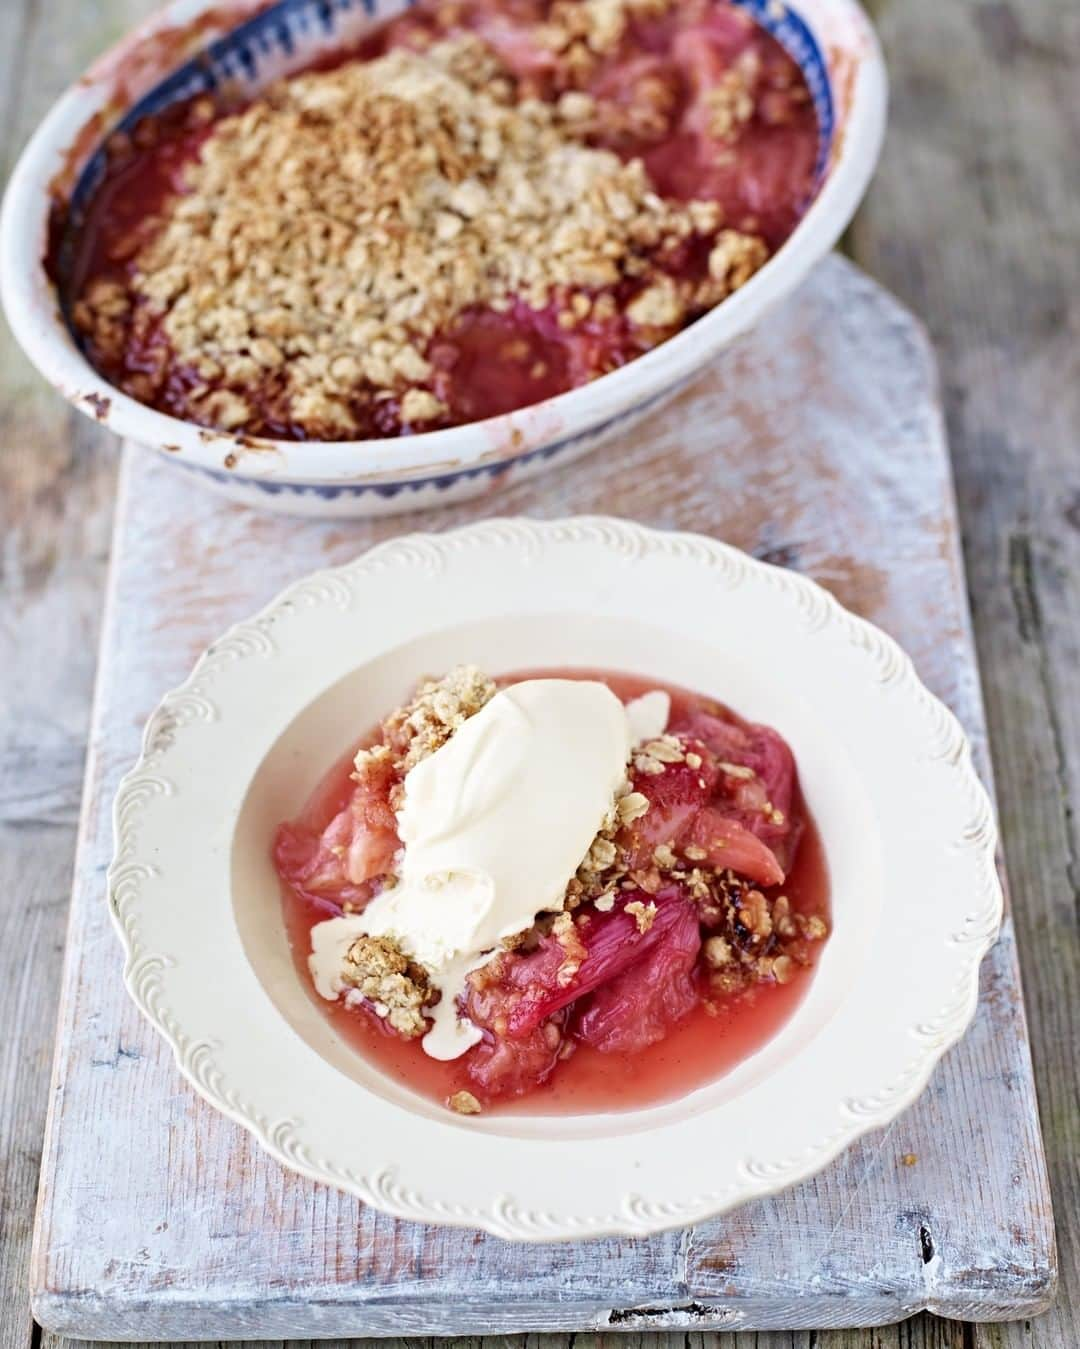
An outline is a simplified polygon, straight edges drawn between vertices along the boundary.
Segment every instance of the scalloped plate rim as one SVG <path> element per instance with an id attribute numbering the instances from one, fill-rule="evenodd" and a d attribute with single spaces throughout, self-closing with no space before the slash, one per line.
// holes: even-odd
<path id="1" fill-rule="evenodd" d="M 958 740 L 953 768 L 988 819 L 979 852 L 991 867 L 994 911 L 985 915 L 985 929 L 967 944 L 972 956 L 964 985 L 962 1014 L 923 1051 L 917 1072 L 877 1114 L 849 1114 L 844 1127 L 818 1145 L 811 1160 L 796 1172 L 784 1171 L 773 1182 L 762 1180 L 721 1201 L 708 1195 L 670 1215 L 632 1220 L 629 1214 L 642 1197 L 629 1192 L 622 1196 L 622 1211 L 598 1216 L 531 1214 L 531 1223 L 509 1221 L 503 1210 L 513 1201 L 503 1193 L 478 1209 L 435 1212 L 440 1200 L 418 1196 L 417 1204 L 429 1206 L 423 1215 L 376 1186 L 388 1176 L 387 1168 L 368 1179 L 333 1171 L 281 1146 L 273 1136 L 294 1123 L 287 1119 L 264 1127 L 201 1080 L 186 1062 L 184 1047 L 135 987 L 136 951 L 119 913 L 115 892 L 118 875 L 130 859 L 121 858 L 118 841 L 107 874 L 108 910 L 124 950 L 124 984 L 138 1010 L 168 1044 L 180 1074 L 208 1104 L 245 1129 L 281 1165 L 314 1181 L 334 1186 L 396 1218 L 484 1231 L 501 1239 L 541 1242 L 659 1234 L 720 1216 L 752 1200 L 769 1197 L 818 1174 L 856 1141 L 893 1120 L 920 1098 L 941 1058 L 966 1034 L 978 1008 L 980 963 L 998 938 L 1005 899 L 995 863 L 998 833 L 992 802 L 973 766 L 968 738 L 955 714 L 923 684 L 904 649 L 887 633 L 842 605 L 828 590 L 807 576 L 759 559 L 717 539 L 689 531 L 658 529 L 614 517 L 586 515 L 547 520 L 496 516 L 437 533 L 418 531 L 384 540 L 344 564 L 322 568 L 298 578 L 249 617 L 232 624 L 201 653 L 188 676 L 163 696 L 144 727 L 138 760 L 119 782 L 112 810 L 114 840 L 120 839 L 120 816 L 128 793 L 146 771 L 152 731 L 173 700 L 191 690 L 219 646 L 274 617 L 315 581 L 345 577 L 373 560 L 418 545 L 442 548 L 506 531 L 539 534 L 550 545 L 560 533 L 598 529 L 672 552 L 672 544 L 688 545 L 737 562 L 752 574 L 776 580 L 823 605 L 828 624 L 843 620 L 854 633 L 871 637 L 898 662 L 896 678 L 935 710 Z M 202 1040 L 190 1048 L 211 1047 Z M 155 958 L 144 952 L 139 961 Z"/>

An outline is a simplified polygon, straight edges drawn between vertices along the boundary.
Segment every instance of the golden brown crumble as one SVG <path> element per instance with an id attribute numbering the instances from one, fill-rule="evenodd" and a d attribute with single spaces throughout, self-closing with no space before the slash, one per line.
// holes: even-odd
<path id="1" fill-rule="evenodd" d="M 550 929 L 564 952 L 564 957 L 556 976 L 558 984 L 565 986 L 572 982 L 587 954 L 587 950 L 579 935 L 572 916 L 569 912 L 563 911 L 557 915 Z"/>
<path id="2" fill-rule="evenodd" d="M 446 1104 L 451 1110 L 464 1115 L 473 1115 L 481 1113 L 481 1105 L 477 1098 L 470 1092 L 466 1090 L 459 1090 L 448 1098 Z"/>
<path id="3" fill-rule="evenodd" d="M 666 765 L 684 762 L 685 752 L 682 742 L 675 736 L 665 734 L 638 747 L 633 757 L 633 766 L 637 772 L 646 776 L 657 776 L 664 772 Z"/>
<path id="4" fill-rule="evenodd" d="M 703 952 L 706 963 L 711 969 L 720 969 L 733 962 L 734 957 L 730 943 L 722 936 L 717 935 L 707 938 L 703 945 Z"/>
<path id="5" fill-rule="evenodd" d="M 664 870 L 673 870 L 679 864 L 671 843 L 666 843 L 657 846 L 654 850 L 653 859 L 657 866 Z"/>
<path id="6" fill-rule="evenodd" d="M 423 967 L 407 958 L 393 942 L 383 937 L 361 936 L 348 948 L 341 977 L 344 983 L 355 989 L 371 1003 L 376 1013 L 404 1038 L 415 1038 L 424 1034 L 428 1026 L 423 1011 L 438 998 Z"/>
<path id="7" fill-rule="evenodd" d="M 629 791 L 618 799 L 616 806 L 617 815 L 620 824 L 629 824 L 644 816 L 649 810 L 649 799 L 641 792 Z"/>
<path id="8" fill-rule="evenodd" d="M 496 684 L 476 667 L 463 665 L 454 668 L 441 678 L 423 682 L 408 701 L 388 716 L 382 725 L 383 743 L 359 751 L 356 756 L 354 778 L 359 781 L 363 775 L 390 761 L 400 776 L 441 747 L 467 719 L 481 710 L 497 691 Z"/>
<path id="9" fill-rule="evenodd" d="M 710 135 L 721 140 L 732 140 L 752 117 L 755 109 L 754 89 L 757 83 L 761 64 L 759 54 L 751 48 L 744 51 L 705 96 L 708 113 L 708 130 Z"/>
<path id="10" fill-rule="evenodd" d="M 592 110 L 587 96 L 571 90 L 556 103 L 521 97 L 491 48 L 473 36 L 457 36 L 416 51 L 396 47 L 378 58 L 280 80 L 240 112 L 217 119 L 157 234 L 137 250 L 129 295 L 116 281 L 96 280 L 75 307 L 75 319 L 107 358 L 124 344 L 132 294 L 159 322 L 176 358 L 197 375 L 190 402 L 199 420 L 235 431 L 260 416 L 256 398 L 271 399 L 274 419 L 301 425 L 309 435 L 341 438 L 357 428 L 356 401 L 399 397 L 402 424 L 425 426 L 449 410 L 430 389 L 429 340 L 472 306 L 506 308 L 515 295 L 540 309 L 556 294 L 566 295 L 565 323 L 616 309 L 613 297 L 586 295 L 654 273 L 649 254 L 716 231 L 720 223 L 716 202 L 668 202 L 654 192 L 642 163 L 581 143 Z M 626 313 L 645 330 L 681 324 L 691 305 L 715 304 L 765 260 L 766 247 L 758 238 L 725 229 L 709 257 L 710 280 L 700 283 L 659 276 L 630 300 Z M 559 0 L 542 30 L 572 68 L 618 46 L 631 10 L 655 7 L 659 0 Z"/>
<path id="11" fill-rule="evenodd" d="M 710 252 L 708 262 L 710 279 L 716 289 L 702 288 L 696 297 L 700 303 L 715 304 L 746 283 L 768 260 L 768 251 L 764 241 L 755 236 L 726 228 L 720 232 Z"/>
<path id="12" fill-rule="evenodd" d="M 632 916 L 635 920 L 638 932 L 643 935 L 649 931 L 655 920 L 657 910 L 655 902 L 651 901 L 647 903 L 637 900 L 625 904 L 624 912 Z"/>

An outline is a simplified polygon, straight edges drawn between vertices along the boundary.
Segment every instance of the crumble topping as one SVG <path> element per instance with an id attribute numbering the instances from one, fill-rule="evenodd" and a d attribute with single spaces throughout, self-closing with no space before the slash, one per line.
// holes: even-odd
<path id="1" fill-rule="evenodd" d="M 474 1094 L 466 1090 L 459 1090 L 449 1097 L 446 1103 L 451 1110 L 464 1115 L 473 1115 L 481 1113 L 481 1105 Z"/>
<path id="2" fill-rule="evenodd" d="M 643 935 L 649 931 L 655 920 L 657 910 L 655 902 L 651 901 L 647 903 L 637 900 L 625 904 L 624 912 L 634 917 L 638 932 Z"/>
<path id="3" fill-rule="evenodd" d="M 577 974 L 583 961 L 587 954 L 587 950 L 578 933 L 572 915 L 564 910 L 555 917 L 551 931 L 562 948 L 564 956 L 557 973 L 557 981 L 560 986 L 568 986 Z"/>
<path id="4" fill-rule="evenodd" d="M 359 751 L 355 760 L 354 780 L 360 781 L 364 776 L 389 761 L 402 779 L 413 766 L 445 744 L 467 719 L 481 710 L 497 691 L 495 682 L 473 665 L 454 667 L 441 678 L 422 682 L 410 700 L 388 716 L 382 726 L 384 742 Z"/>
<path id="5" fill-rule="evenodd" d="M 580 79 L 592 72 L 597 57 L 611 55 L 617 50 L 625 35 L 630 18 L 657 18 L 669 11 L 674 0 L 556 0 L 546 20 L 535 32 L 540 44 L 563 58 L 564 65 L 571 76 Z"/>
<path id="6" fill-rule="evenodd" d="M 700 299 L 708 295 L 707 303 L 717 303 L 728 294 L 744 285 L 756 271 L 762 267 L 768 258 L 768 251 L 763 241 L 755 236 L 731 229 L 725 229 L 720 232 L 709 255 L 708 268 L 713 287 L 705 285 L 699 292 Z"/>
<path id="7" fill-rule="evenodd" d="M 642 817 L 649 811 L 649 799 L 641 792 L 629 791 L 616 802 L 616 812 L 620 824 L 629 824 Z"/>
<path id="8" fill-rule="evenodd" d="M 639 748 L 634 757 L 633 764 L 636 771 L 647 776 L 657 776 L 663 773 L 667 765 L 683 762 L 685 757 L 684 745 L 677 737 L 665 734 L 647 743 Z"/>
<path id="9" fill-rule="evenodd" d="M 342 981 L 371 1003 L 376 1013 L 404 1038 L 415 1038 L 424 1034 L 429 1025 L 423 1012 L 436 998 L 423 966 L 407 958 L 394 943 L 385 938 L 362 936 L 354 941 L 347 951 L 341 977 Z"/>
<path id="10" fill-rule="evenodd" d="M 665 870 L 672 870 L 679 864 L 670 842 L 656 846 L 653 853 L 653 859 L 657 866 Z"/>
<path id="11" fill-rule="evenodd" d="M 713 87 L 705 95 L 709 133 L 719 140 L 732 140 L 753 115 L 755 108 L 754 90 L 759 76 L 761 63 L 759 54 L 751 48 L 741 54 Z"/>
<path id="12" fill-rule="evenodd" d="M 558 297 L 563 327 L 618 310 L 610 289 L 641 278 L 645 285 L 624 305 L 627 318 L 645 331 L 674 329 L 695 308 L 717 303 L 764 262 L 768 249 L 757 237 L 725 229 L 712 249 L 706 280 L 675 280 L 654 262 L 693 237 L 712 237 L 723 221 L 716 201 L 668 201 L 655 193 L 640 159 L 623 160 L 578 139 L 596 110 L 588 95 L 570 90 L 556 103 L 523 96 L 489 45 L 461 34 L 415 51 L 396 46 L 380 57 L 282 80 L 238 113 L 214 120 L 199 157 L 185 168 L 185 194 L 174 200 L 158 232 L 137 250 L 129 286 L 107 278 L 94 279 L 74 308 L 75 321 L 107 359 L 119 359 L 131 325 L 146 338 L 158 327 L 169 345 L 147 341 L 151 367 L 129 375 L 129 392 L 151 400 L 168 373 L 169 354 L 194 373 L 187 401 L 197 419 L 232 431 L 265 420 L 302 426 L 308 435 L 337 439 L 358 431 L 358 410 L 396 397 L 403 425 L 425 427 L 449 411 L 433 384 L 428 342 L 470 308 L 506 309 L 516 297 L 537 310 Z M 572 70 L 619 46 L 629 11 L 651 7 L 640 0 L 562 0 L 539 31 Z M 737 120 L 746 95 L 724 94 Z"/>

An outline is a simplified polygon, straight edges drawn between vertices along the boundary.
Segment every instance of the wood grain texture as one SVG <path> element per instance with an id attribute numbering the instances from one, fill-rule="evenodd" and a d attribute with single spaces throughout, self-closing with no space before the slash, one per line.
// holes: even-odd
<path id="1" fill-rule="evenodd" d="M 1077 131 L 1080 58 L 1077 10 L 1065 0 L 874 0 L 893 82 L 892 121 L 881 171 L 851 236 L 856 255 L 926 317 L 940 350 L 972 597 L 1027 986 L 1044 1123 L 1059 1213 L 1063 1287 L 1056 1308 L 1034 1321 L 967 1327 L 925 1316 L 882 1331 L 726 1335 L 620 1335 L 626 1349 L 849 1349 L 1076 1349 L 1080 1269 L 1074 1216 L 1080 1203 L 1076 1136 L 1078 959 L 1075 880 L 1077 736 L 1077 439 Z M 27 1346 L 32 1336 L 24 1292 L 34 1172 L 40 1142 L 66 879 L 70 861 L 109 508 L 112 451 L 35 381 L 3 330 L 0 334 L 0 506 L 4 595 L 0 615 L 0 818 L 0 863 L 5 880 L 0 921 L 0 1010 L 8 1030 L 0 1047 L 0 1346 Z M 54 92 L 155 0 L 5 0 L 0 7 L 0 162 L 7 163 Z M 532 1336 L 512 1342 L 526 1349 L 564 1349 L 566 1338 Z M 613 1336 L 578 1336 L 574 1346 L 614 1344 Z M 48 617 L 20 632 L 25 613 L 37 608 Z M 40 829 L 27 821 L 43 804 L 50 822 Z M 492 1349 L 503 1340 L 460 1342 Z M 45 1334 L 48 1349 L 69 1343 Z M 1009 549 L 1010 529 L 1023 539 Z"/>
<path id="2" fill-rule="evenodd" d="M 879 622 L 906 645 L 923 677 L 959 713 L 986 771 L 985 731 L 971 644 L 932 356 L 919 329 L 898 305 L 848 263 L 832 258 L 790 303 L 676 403 L 592 458 L 484 501 L 430 516 L 372 523 L 287 521 L 225 505 L 148 455 L 125 458 L 60 1023 L 57 1081 L 43 1171 L 40 1221 L 31 1277 L 39 1316 L 50 1328 L 97 1335 L 464 1334 L 494 1331 L 879 1325 L 930 1307 L 947 1316 L 993 1319 L 1040 1309 L 1053 1285 L 1053 1247 L 1011 925 L 983 967 L 982 1008 L 971 1033 L 944 1061 L 919 1105 L 882 1133 L 866 1138 L 814 1181 L 685 1233 L 574 1246 L 518 1247 L 482 1235 L 397 1222 L 277 1167 L 242 1130 L 216 1115 L 178 1077 L 165 1046 L 128 1003 L 120 982 L 121 956 L 103 903 L 102 873 L 111 851 L 110 805 L 118 778 L 135 757 L 140 723 L 208 641 L 310 568 L 350 558 L 376 540 L 408 528 L 443 528 L 477 515 L 605 512 L 707 532 L 818 577 L 846 604 Z"/>
<path id="3" fill-rule="evenodd" d="M 48 1084 L 62 950 L 112 510 L 116 456 L 112 441 L 54 397 L 33 372 L 0 319 L 0 866 L 0 1143 L 0 1348 L 25 1349 L 32 1334 L 26 1275 Z M 81 0 L 78 5 L 6 0 L 0 7 L 0 182 L 47 107 L 108 38 L 147 9 L 147 0 Z"/>
<path id="4" fill-rule="evenodd" d="M 1080 1344 L 1080 1101 L 1080 827 L 1075 808 L 1080 775 L 1080 161 L 1080 10 L 1059 0 L 892 0 L 878 16 L 894 85 L 891 128 L 880 173 L 852 234 L 856 256 L 925 318 L 939 353 L 978 644 L 1036 1061 L 1043 1124 L 1055 1194 L 1063 1282 L 1056 1308 L 1038 1323 L 979 1331 L 977 1344 L 991 1346 L 1050 1345 L 1064 1349 Z"/>

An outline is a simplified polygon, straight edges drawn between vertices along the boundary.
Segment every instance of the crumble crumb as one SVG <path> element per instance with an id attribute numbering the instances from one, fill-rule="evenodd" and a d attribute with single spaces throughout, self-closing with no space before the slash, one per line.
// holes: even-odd
<path id="1" fill-rule="evenodd" d="M 768 260 L 768 250 L 762 239 L 753 235 L 725 228 L 719 235 L 709 255 L 708 264 L 710 277 L 713 282 L 720 284 L 722 292 L 713 303 L 745 284 Z M 705 297 L 701 297 L 704 302 L 709 302 Z"/>
<path id="2" fill-rule="evenodd" d="M 611 867 L 617 856 L 617 850 L 613 841 L 601 835 L 594 842 L 590 848 L 588 859 L 594 870 L 603 871 Z"/>
<path id="3" fill-rule="evenodd" d="M 481 1113 L 481 1105 L 477 1098 L 470 1092 L 466 1090 L 460 1090 L 449 1097 L 446 1103 L 449 1108 L 457 1113 L 465 1115 L 475 1115 Z"/>
<path id="4" fill-rule="evenodd" d="M 733 141 L 753 116 L 755 105 L 754 92 L 760 72 L 760 56 L 752 49 L 746 49 L 705 96 L 709 134 L 719 140 Z"/>
<path id="5" fill-rule="evenodd" d="M 564 952 L 564 957 L 556 976 L 557 983 L 563 987 L 569 985 L 576 976 L 588 952 L 579 935 L 571 913 L 564 910 L 555 917 L 551 930 Z"/>
<path id="6" fill-rule="evenodd" d="M 657 759 L 645 754 L 637 754 L 633 761 L 635 770 L 646 776 L 659 776 L 665 771 L 665 765 Z"/>
<path id="7" fill-rule="evenodd" d="M 428 1025 L 423 1010 L 435 1001 L 437 995 L 430 985 L 427 974 L 423 967 L 407 958 L 393 942 L 383 937 L 360 936 L 347 950 L 341 980 L 372 1003 L 377 1014 L 404 1038 L 416 1038 L 425 1033 Z"/>
<path id="8" fill-rule="evenodd" d="M 647 903 L 638 900 L 627 903 L 623 911 L 634 917 L 639 933 L 643 935 L 649 931 L 655 920 L 657 909 L 655 902 L 651 901 Z"/>
<path id="9" fill-rule="evenodd" d="M 772 959 L 772 974 L 778 984 L 787 984 L 795 974 L 795 964 L 791 957 L 784 955 Z"/>
<path id="10" fill-rule="evenodd" d="M 739 780 L 750 780 L 754 779 L 756 775 L 753 769 L 747 766 L 722 761 L 718 763 L 719 770 L 727 776 Z"/>
<path id="11" fill-rule="evenodd" d="M 625 825 L 643 817 L 649 810 L 649 800 L 643 793 L 630 791 L 619 799 L 616 806 L 619 822 Z"/>
<path id="12" fill-rule="evenodd" d="M 754 889 L 743 891 L 736 900 L 737 919 L 749 933 L 754 942 L 763 942 L 772 935 L 773 925 L 768 901 L 761 891 Z"/>
<path id="13" fill-rule="evenodd" d="M 661 277 L 636 296 L 626 307 L 627 317 L 640 327 L 665 327 L 681 323 L 687 308 L 686 300 L 674 280 L 668 277 Z"/>
<path id="14" fill-rule="evenodd" d="M 657 845 L 653 852 L 653 858 L 657 866 L 664 870 L 673 870 L 678 864 L 678 860 L 670 843 Z"/>
<path id="15" fill-rule="evenodd" d="M 705 960 L 709 967 L 713 969 L 720 969 L 734 962 L 734 956 L 729 942 L 721 936 L 711 936 L 703 943 L 703 952 Z"/>
<path id="16" fill-rule="evenodd" d="M 429 391 L 417 388 L 409 388 L 401 399 L 401 418 L 404 423 L 411 424 L 434 420 L 448 411 L 447 405 Z"/>

